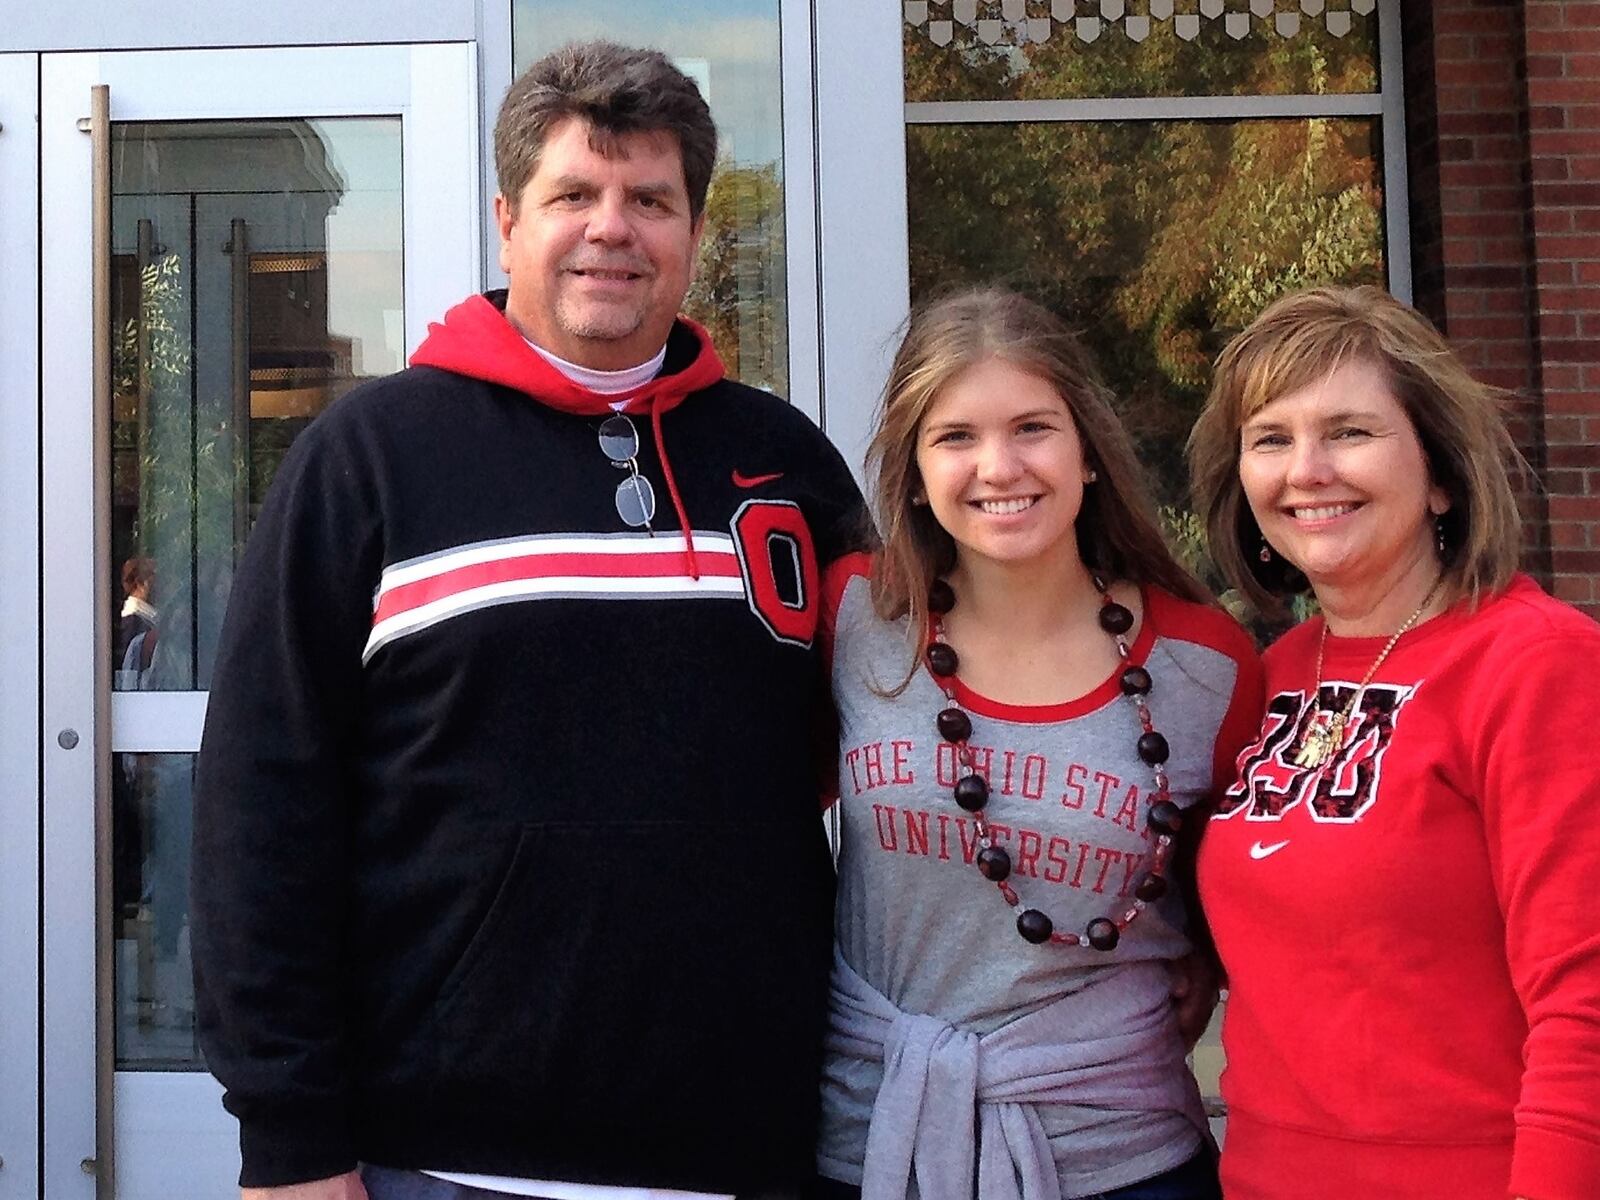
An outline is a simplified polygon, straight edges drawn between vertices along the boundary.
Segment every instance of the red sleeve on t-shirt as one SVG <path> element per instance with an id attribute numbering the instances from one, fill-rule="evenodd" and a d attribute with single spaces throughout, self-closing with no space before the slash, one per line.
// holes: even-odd
<path id="1" fill-rule="evenodd" d="M 1152 587 L 1146 590 L 1151 619 L 1161 636 L 1183 640 L 1208 647 L 1231 658 L 1237 668 L 1229 703 L 1213 745 L 1212 780 L 1213 798 L 1234 781 L 1239 752 L 1252 741 L 1259 730 L 1265 704 L 1263 667 L 1253 640 L 1231 615 L 1218 608 L 1180 600 Z"/>
<path id="2" fill-rule="evenodd" d="M 825 570 L 822 583 L 822 606 L 819 625 L 824 668 L 831 678 L 838 613 L 846 588 L 853 578 L 870 578 L 873 556 L 867 552 L 852 552 L 835 559 Z"/>
<path id="3" fill-rule="evenodd" d="M 829 697 L 823 707 L 827 718 L 819 722 L 818 768 L 821 787 L 820 804 L 824 811 L 838 800 L 838 721 L 831 700 L 831 682 L 838 613 L 847 585 L 854 578 L 870 578 L 873 557 L 868 552 L 852 552 L 835 559 L 825 570 L 822 583 L 822 607 L 819 623 L 819 630 L 824 688 Z"/>

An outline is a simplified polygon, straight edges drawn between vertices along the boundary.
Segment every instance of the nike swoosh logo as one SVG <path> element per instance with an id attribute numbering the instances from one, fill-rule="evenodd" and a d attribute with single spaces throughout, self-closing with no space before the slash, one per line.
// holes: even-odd
<path id="1" fill-rule="evenodd" d="M 1249 853 L 1251 858 L 1255 860 L 1265 859 L 1283 848 L 1289 844 L 1289 839 L 1269 845 L 1257 841 L 1250 849 Z"/>
<path id="2" fill-rule="evenodd" d="M 750 476 L 743 475 L 735 469 L 732 473 L 732 481 L 737 487 L 745 489 L 753 488 L 782 478 L 784 472 L 779 472 Z"/>

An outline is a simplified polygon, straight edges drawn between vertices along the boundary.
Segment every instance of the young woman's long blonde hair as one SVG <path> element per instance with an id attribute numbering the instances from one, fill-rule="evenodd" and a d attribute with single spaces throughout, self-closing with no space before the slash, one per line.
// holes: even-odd
<path id="1" fill-rule="evenodd" d="M 899 694 L 915 673 L 924 643 L 930 585 L 956 565 L 956 545 L 926 506 L 912 503 L 924 487 L 914 459 L 922 422 L 943 388 L 963 371 L 986 360 L 999 359 L 1048 383 L 1064 400 L 1097 481 L 1086 486 L 1075 526 L 1079 553 L 1085 565 L 1106 579 L 1154 585 L 1185 599 L 1209 603 L 1209 594 L 1173 557 L 1162 536 L 1130 438 L 1110 405 L 1110 395 L 1083 346 L 1052 313 L 1022 296 L 1001 289 L 987 288 L 953 293 L 915 309 L 895 358 L 867 459 L 874 480 L 873 498 L 882 544 L 870 586 L 875 613 L 886 621 L 908 618 L 908 672 L 889 694 Z"/>

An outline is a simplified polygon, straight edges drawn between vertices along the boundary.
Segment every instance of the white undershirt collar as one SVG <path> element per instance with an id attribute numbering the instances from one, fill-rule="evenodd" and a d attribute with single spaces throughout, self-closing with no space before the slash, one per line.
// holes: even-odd
<path id="1" fill-rule="evenodd" d="M 657 354 L 645 362 L 633 367 L 612 371 L 597 370 L 569 362 L 525 338 L 531 348 L 572 382 L 600 395 L 618 395 L 632 392 L 658 375 L 664 363 L 666 352 L 665 342 Z M 621 408 L 622 404 L 617 402 L 612 408 Z"/>

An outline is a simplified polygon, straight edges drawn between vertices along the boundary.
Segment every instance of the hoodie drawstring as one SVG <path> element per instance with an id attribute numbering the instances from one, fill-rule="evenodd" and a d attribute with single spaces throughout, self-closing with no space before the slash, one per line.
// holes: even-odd
<path id="1" fill-rule="evenodd" d="M 621 396 L 599 394 L 571 380 L 524 338 L 503 313 L 507 293 L 499 291 L 469 298 L 448 312 L 442 323 L 430 324 L 428 336 L 410 358 L 411 366 L 432 367 L 520 391 L 536 402 L 566 414 L 603 418 L 618 410 L 640 416 L 648 407 L 655 443 L 667 487 L 685 540 L 685 563 L 691 579 L 701 579 L 689 517 L 666 454 L 661 415 L 724 378 L 724 368 L 707 331 L 689 318 L 680 316 L 669 334 L 668 345 L 677 344 L 680 359 L 690 349 L 694 354 L 681 369 L 654 377 L 624 402 Z"/>
<path id="2" fill-rule="evenodd" d="M 662 407 L 652 403 L 650 413 L 652 430 L 658 455 L 669 494 L 676 512 L 686 545 L 685 557 L 688 573 L 692 579 L 698 581 L 700 576 L 692 531 L 686 509 L 677 486 L 665 446 L 662 425 Z"/>

